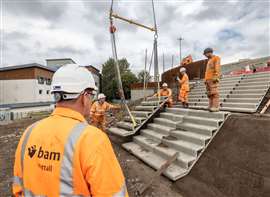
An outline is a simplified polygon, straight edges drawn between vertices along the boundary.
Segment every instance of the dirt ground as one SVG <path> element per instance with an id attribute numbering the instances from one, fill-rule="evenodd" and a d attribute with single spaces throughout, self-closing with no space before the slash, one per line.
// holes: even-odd
<path id="1" fill-rule="evenodd" d="M 11 184 L 13 173 L 13 169 L 14 155 L 16 147 L 22 133 L 28 125 L 40 119 L 36 117 L 23 120 L 17 121 L 8 125 L 1 126 L 0 129 L 0 188 L 0 196 L 11 196 Z M 121 146 L 113 142 L 112 143 L 114 149 L 124 173 L 126 178 L 127 187 L 129 192 L 129 197 L 134 197 L 139 196 L 137 193 L 139 187 L 148 182 L 151 176 L 153 176 L 155 171 L 133 156 L 121 148 Z M 143 196 L 152 197 L 181 197 L 180 193 L 173 188 L 173 183 L 164 177 L 160 176 L 157 180 L 155 180 L 152 186 L 147 190 Z"/>

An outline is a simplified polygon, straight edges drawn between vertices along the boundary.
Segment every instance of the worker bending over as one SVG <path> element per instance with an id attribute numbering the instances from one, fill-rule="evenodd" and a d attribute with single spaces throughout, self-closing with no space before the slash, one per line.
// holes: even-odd
<path id="1" fill-rule="evenodd" d="M 190 90 L 189 85 L 189 78 L 186 72 L 186 68 L 182 67 L 180 69 L 181 79 L 177 78 L 179 82 L 179 89 L 178 100 L 181 101 L 182 104 L 184 108 L 188 108 L 188 95 Z"/>
<path id="2" fill-rule="evenodd" d="M 104 132 L 106 129 L 106 112 L 112 109 L 119 109 L 119 107 L 117 106 L 112 105 L 105 101 L 106 97 L 105 95 L 101 93 L 101 94 L 98 95 L 98 101 L 97 101 L 91 106 L 90 115 L 91 120 L 91 124 L 103 130 Z"/>
<path id="3" fill-rule="evenodd" d="M 219 91 L 220 71 L 220 57 L 213 55 L 213 49 L 211 48 L 207 48 L 204 50 L 204 54 L 208 59 L 208 61 L 205 74 L 205 81 L 207 93 L 207 95 L 209 99 L 209 111 L 214 112 L 220 111 L 219 110 L 219 105 L 220 107 L 219 100 Z"/>
<path id="4" fill-rule="evenodd" d="M 89 104 L 93 96 L 93 92 L 96 88 L 92 74 L 84 67 L 74 64 L 67 64 L 58 69 L 55 73 L 52 80 L 52 89 L 56 102 L 56 108 L 50 116 L 33 124 L 26 129 L 19 142 L 15 155 L 13 186 L 13 196 L 102 196 L 106 197 L 117 196 L 128 196 L 126 189 L 124 177 L 109 140 L 105 133 L 95 127 L 88 125 L 85 119 L 89 114 Z"/>
<path id="5" fill-rule="evenodd" d="M 159 96 L 164 97 L 168 97 L 168 100 L 166 104 L 169 106 L 167 107 L 172 107 L 173 103 L 172 94 L 172 90 L 169 88 L 168 87 L 167 83 L 163 83 L 162 85 L 162 89 L 160 89 L 158 93 L 154 94 L 153 97 L 157 97 Z"/>

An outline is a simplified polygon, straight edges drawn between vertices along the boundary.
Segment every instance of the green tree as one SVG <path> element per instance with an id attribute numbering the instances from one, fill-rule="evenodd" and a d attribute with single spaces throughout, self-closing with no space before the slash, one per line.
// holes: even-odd
<path id="1" fill-rule="evenodd" d="M 116 74 L 116 70 L 115 63 L 114 59 L 110 58 L 102 65 L 102 84 L 103 92 L 107 97 L 108 100 L 117 99 L 121 98 L 120 97 L 118 91 L 118 79 Z M 130 71 L 129 66 L 130 65 L 127 60 L 125 58 L 118 60 L 119 62 L 119 66 L 122 82 L 124 93 L 126 98 L 129 99 L 130 97 L 130 84 L 138 82 L 138 80 L 136 76 Z"/>
<path id="2" fill-rule="evenodd" d="M 144 74 L 144 70 L 143 70 L 139 72 L 138 75 L 138 80 L 140 83 L 144 83 Z M 147 71 L 145 72 L 146 74 L 146 82 L 149 82 L 151 79 L 150 73 Z"/>

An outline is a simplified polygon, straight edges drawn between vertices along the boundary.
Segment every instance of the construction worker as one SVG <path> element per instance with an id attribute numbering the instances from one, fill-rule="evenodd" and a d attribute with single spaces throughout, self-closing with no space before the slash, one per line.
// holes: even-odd
<path id="1" fill-rule="evenodd" d="M 188 108 L 188 95 L 190 90 L 189 85 L 189 78 L 186 72 L 186 68 L 184 67 L 182 67 L 180 68 L 181 80 L 178 78 L 177 79 L 179 82 L 179 89 L 178 100 L 181 101 L 182 104 L 184 108 Z"/>
<path id="2" fill-rule="evenodd" d="M 156 97 L 160 96 L 164 97 L 168 97 L 168 99 L 167 103 L 166 103 L 168 107 L 172 107 L 173 103 L 172 94 L 172 90 L 169 88 L 168 87 L 167 83 L 163 83 L 162 85 L 162 89 L 160 89 L 158 93 L 154 94 L 153 97 Z"/>
<path id="3" fill-rule="evenodd" d="M 209 99 L 209 111 L 214 112 L 220 111 L 219 110 L 219 91 L 220 71 L 220 57 L 217 56 L 213 54 L 213 49 L 211 48 L 206 48 L 204 51 L 204 55 L 208 58 L 208 62 L 206 68 L 205 77 L 205 81 L 207 93 L 207 95 Z"/>
<path id="4" fill-rule="evenodd" d="M 106 129 L 106 112 L 112 109 L 119 109 L 119 107 L 117 106 L 112 105 L 105 101 L 106 97 L 103 93 L 102 93 L 98 95 L 98 101 L 95 102 L 91 107 L 90 113 L 91 123 L 92 125 L 97 127 L 103 130 L 104 132 Z"/>
<path id="5" fill-rule="evenodd" d="M 93 96 L 93 92 L 96 88 L 92 74 L 84 67 L 74 64 L 67 64 L 58 69 L 55 73 L 52 80 L 52 93 L 55 97 L 56 107 L 53 113 L 48 117 L 39 121 L 28 127 L 20 139 L 15 156 L 13 184 L 13 196 L 107 196 L 128 196 L 126 189 L 124 177 L 109 140 L 106 134 L 97 128 L 87 124 L 85 119 L 89 114 L 89 104 Z"/>

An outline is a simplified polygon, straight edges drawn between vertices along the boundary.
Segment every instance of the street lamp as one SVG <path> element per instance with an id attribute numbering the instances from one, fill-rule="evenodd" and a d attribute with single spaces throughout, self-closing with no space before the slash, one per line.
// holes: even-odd
<path id="1" fill-rule="evenodd" d="M 182 58 L 182 54 L 181 47 L 183 46 L 181 46 L 183 38 L 181 37 L 176 40 L 179 40 L 179 62 L 181 63 Z"/>

